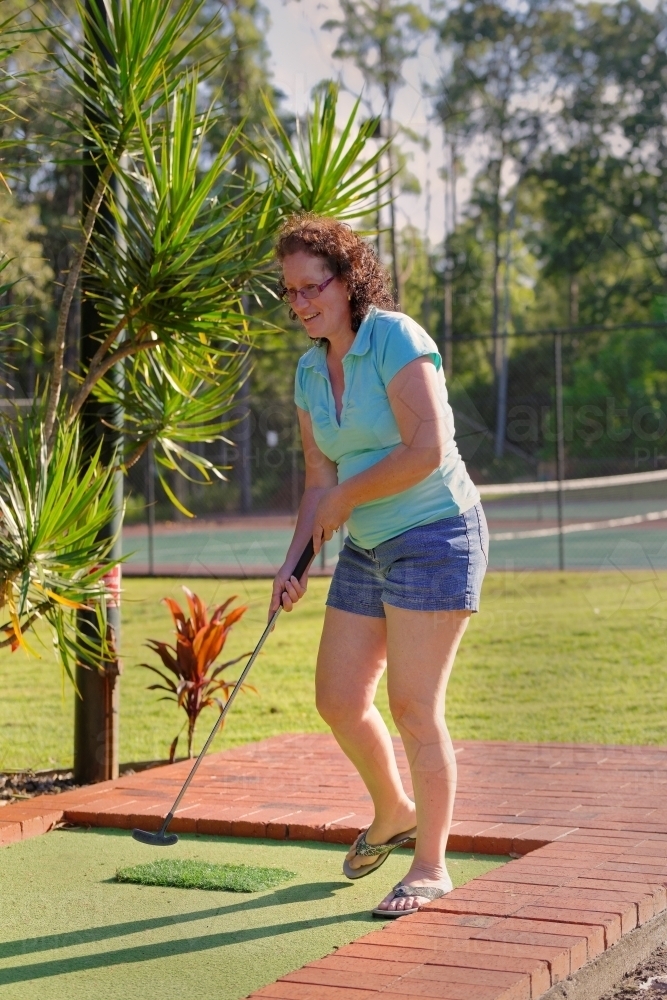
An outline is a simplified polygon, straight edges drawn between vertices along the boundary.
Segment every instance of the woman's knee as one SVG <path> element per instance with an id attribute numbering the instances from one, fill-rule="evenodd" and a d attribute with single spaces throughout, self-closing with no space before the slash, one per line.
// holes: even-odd
<path id="1" fill-rule="evenodd" d="M 324 683 L 318 683 L 316 687 L 315 699 L 317 711 L 323 720 L 333 729 L 338 729 L 348 720 L 359 713 L 355 699 L 350 692 L 343 691 L 338 684 Z"/>
<path id="2" fill-rule="evenodd" d="M 408 692 L 398 693 L 389 691 L 389 705 L 392 717 L 402 737 L 411 737 L 420 741 L 429 743 L 447 736 L 447 731 L 444 720 L 444 714 L 440 714 L 438 706 L 431 702 L 423 702 L 410 696 Z"/>
<path id="3" fill-rule="evenodd" d="M 316 687 L 316 694 L 315 701 L 317 710 L 322 719 L 331 727 L 335 728 L 341 716 L 341 702 L 340 693 L 329 686 L 322 685 Z"/>
<path id="4" fill-rule="evenodd" d="M 317 710 L 321 717 L 333 730 L 342 731 L 355 728 L 363 719 L 373 703 L 372 693 L 364 688 L 344 687 L 337 684 L 325 683 L 316 684 L 315 700 Z"/>

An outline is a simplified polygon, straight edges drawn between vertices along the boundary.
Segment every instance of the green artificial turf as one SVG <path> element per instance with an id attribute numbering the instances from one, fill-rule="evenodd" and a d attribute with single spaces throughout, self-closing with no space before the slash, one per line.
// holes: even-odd
<path id="1" fill-rule="evenodd" d="M 241 864 L 216 864 L 194 859 L 162 859 L 144 864 L 118 869 L 116 873 L 117 881 L 149 886 L 165 886 L 169 887 L 251 893 L 274 888 L 281 883 L 293 879 L 297 874 L 286 869 L 252 866 Z"/>
<path id="2" fill-rule="evenodd" d="M 507 570 L 488 574 L 484 585 L 481 614 L 473 616 L 459 653 L 448 692 L 447 717 L 454 738 L 667 744 L 667 573 L 651 571 L 550 573 Z M 214 750 L 282 732 L 327 731 L 315 708 L 313 693 L 314 669 L 328 580 L 313 579 L 303 602 L 293 614 L 283 614 L 249 678 L 258 690 L 238 698 L 224 731 L 215 739 Z M 63 685 L 51 651 L 43 650 L 43 660 L 29 660 L 21 649 L 14 653 L 0 649 L 0 768 L 46 768 L 71 764 L 74 695 L 68 681 Z M 120 727 L 122 760 L 163 759 L 182 723 L 180 710 L 147 690 L 151 675 L 137 664 L 152 658 L 144 644 L 147 638 L 169 639 L 171 619 L 159 599 L 166 594 L 182 599 L 179 580 L 126 579 L 124 586 Z M 229 658 L 254 647 L 264 625 L 271 581 L 217 581 L 209 579 L 186 581 L 207 600 L 219 602 L 235 593 L 251 607 L 230 638 Z M 202 714 L 195 749 L 202 744 L 216 717 L 210 708 Z M 380 710 L 388 718 L 386 693 L 382 685 L 378 699 Z"/>
<path id="3" fill-rule="evenodd" d="M 405 873 L 411 859 L 408 851 L 395 851 L 377 873 L 351 882 L 340 873 L 346 847 L 319 843 L 184 836 L 170 850 L 170 860 L 288 870 L 297 873 L 292 882 L 248 895 L 120 883 L 115 879 L 117 868 L 147 863 L 155 858 L 155 849 L 135 842 L 128 831 L 94 830 L 60 830 L 2 848 L 0 858 L 0 1000 L 149 1000 L 239 1000 L 258 988 L 384 925 L 369 912 Z M 447 857 L 454 885 L 461 885 L 510 859 L 454 854 Z"/>

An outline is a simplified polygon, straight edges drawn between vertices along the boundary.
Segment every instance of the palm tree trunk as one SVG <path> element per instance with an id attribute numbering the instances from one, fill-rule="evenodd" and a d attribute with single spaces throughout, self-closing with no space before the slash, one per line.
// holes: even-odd
<path id="1" fill-rule="evenodd" d="M 80 662 L 76 665 L 76 684 L 80 694 L 75 696 L 74 768 L 75 779 L 79 784 L 116 778 L 119 772 L 119 680 L 121 669 L 119 656 L 120 634 L 120 565 L 117 565 L 107 581 L 109 596 L 107 603 L 108 643 L 111 654 L 100 672 Z M 116 430 L 122 416 L 114 407 L 103 405 L 89 397 L 81 408 L 81 426 L 85 450 L 90 454 L 102 440 L 101 460 L 106 467 L 115 463 L 121 440 Z M 84 241 L 84 250 L 97 225 L 111 226 L 112 218 L 104 203 L 104 194 L 108 187 L 110 172 L 108 167 L 101 169 L 88 152 L 84 150 L 83 173 L 83 212 L 88 239 Z M 81 371 L 86 373 L 98 348 L 102 324 L 94 299 L 85 296 L 86 289 L 84 281 L 81 308 L 81 336 L 80 341 Z M 122 552 L 121 529 L 122 525 L 123 483 L 122 471 L 115 472 L 115 517 L 101 532 L 106 537 L 115 539 L 110 555 L 112 560 L 120 559 Z M 77 613 L 77 628 L 84 635 L 96 640 L 96 616 L 94 610 L 82 610 Z M 92 11 L 93 5 L 101 12 L 105 11 L 103 0 L 87 0 L 88 9 Z M 84 259 L 80 251 L 77 259 L 79 270 Z M 71 286 L 70 304 L 75 289 Z"/>

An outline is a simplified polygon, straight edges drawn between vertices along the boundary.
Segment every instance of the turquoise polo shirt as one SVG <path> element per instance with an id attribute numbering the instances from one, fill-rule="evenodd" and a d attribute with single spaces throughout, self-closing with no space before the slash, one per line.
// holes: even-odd
<path id="1" fill-rule="evenodd" d="M 322 452 L 337 465 L 339 484 L 382 460 L 402 442 L 388 398 L 386 387 L 399 370 L 416 358 L 425 356 L 431 359 L 439 374 L 438 383 L 448 433 L 446 454 L 439 468 L 410 489 L 354 507 L 347 525 L 351 540 L 360 547 L 370 549 L 411 528 L 463 513 L 479 502 L 479 494 L 468 474 L 455 442 L 453 415 L 448 399 L 440 354 L 433 339 L 408 315 L 370 308 L 343 360 L 345 386 L 339 424 L 326 361 L 326 345 L 316 345 L 299 359 L 295 379 L 295 401 L 297 406 L 310 413 L 315 441 Z"/>

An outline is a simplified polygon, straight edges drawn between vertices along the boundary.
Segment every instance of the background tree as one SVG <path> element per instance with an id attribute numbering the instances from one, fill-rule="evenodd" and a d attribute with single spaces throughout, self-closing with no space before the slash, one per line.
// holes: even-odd
<path id="1" fill-rule="evenodd" d="M 505 403 L 507 391 L 507 315 L 503 316 L 503 300 L 508 304 L 510 295 L 503 295 L 502 276 L 503 266 L 508 284 L 518 189 L 530 164 L 544 140 L 548 121 L 554 116 L 556 94 L 563 83 L 558 55 L 573 29 L 569 12 L 538 0 L 519 6 L 485 0 L 475 0 L 471 3 L 458 3 L 447 9 L 438 29 L 440 40 L 449 57 L 449 63 L 434 94 L 436 115 L 449 135 L 454 135 L 457 148 L 470 156 L 474 150 L 478 168 L 470 208 L 477 215 L 489 234 L 492 356 L 496 394 L 496 452 L 501 458 L 505 437 Z"/>
<path id="2" fill-rule="evenodd" d="M 394 120 L 394 104 L 398 89 L 404 84 L 403 67 L 405 62 L 416 55 L 430 22 L 418 4 L 393 0 L 364 0 L 357 2 L 341 0 L 342 19 L 328 19 L 323 26 L 326 30 L 340 31 L 334 57 L 351 61 L 361 73 L 368 86 L 379 91 L 382 101 L 383 137 L 395 138 L 398 129 Z M 401 301 L 401 293 L 393 178 L 389 186 L 390 242 L 393 280 L 397 298 Z M 387 149 L 390 175 L 396 171 L 391 144 Z"/>

